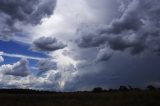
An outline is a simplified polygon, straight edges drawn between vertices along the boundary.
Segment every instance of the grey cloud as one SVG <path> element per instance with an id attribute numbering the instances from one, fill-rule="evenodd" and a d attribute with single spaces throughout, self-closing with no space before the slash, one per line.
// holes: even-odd
<path id="1" fill-rule="evenodd" d="M 29 24 L 35 25 L 40 23 L 42 18 L 49 16 L 54 13 L 53 12 L 53 11 L 56 5 L 56 0 L 44 0 L 46 1 L 38 0 L 18 0 L 20 1 L 14 0 L 1 0 L 0 3 L 0 23 L 1 21 L 0 30 L 0 39 L 3 40 L 7 40 L 16 34 L 14 33 L 19 30 L 15 26 L 16 23 L 23 23 L 24 25 Z"/>
<path id="2" fill-rule="evenodd" d="M 38 0 L 18 0 L 20 1 L 12 0 L 1 0 L 0 3 L 0 10 L 1 12 L 6 14 L 10 16 L 12 20 L 12 21 L 10 19 L 8 22 L 11 21 L 10 23 L 13 23 L 11 22 L 15 20 L 16 20 L 28 23 L 34 24 L 38 24 L 40 21 L 44 16 L 48 16 L 51 15 L 56 4 L 56 0 L 48 0 L 44 1 Z"/>
<path id="3" fill-rule="evenodd" d="M 78 36 L 76 40 L 77 45 L 82 48 L 87 48 L 100 46 L 102 44 L 106 42 L 106 39 L 102 39 L 102 35 L 104 29 L 104 31 L 106 30 L 106 26 L 102 26 L 92 25 L 91 26 L 85 25 L 81 25 L 80 28 L 77 29 L 77 36 Z"/>
<path id="4" fill-rule="evenodd" d="M 117 51 L 121 51 L 130 50 L 131 55 L 132 54 L 137 54 L 141 53 L 145 51 L 151 51 L 151 52 L 159 54 L 159 51 L 160 45 L 158 42 L 160 39 L 160 33 L 159 29 L 160 23 L 159 25 L 160 19 L 157 17 L 159 17 L 160 9 L 159 4 L 160 6 L 160 1 L 156 0 L 140 0 L 142 1 L 136 0 L 128 0 L 125 5 L 124 7 L 123 5 L 123 10 L 124 11 L 120 10 L 121 14 L 122 14 L 120 18 L 113 19 L 113 21 L 108 25 L 104 25 L 85 27 L 81 27 L 77 34 L 80 36 L 77 41 L 78 46 L 82 48 L 99 47 L 104 45 L 108 45 L 112 50 Z M 95 27 L 94 29 L 92 28 Z"/>
<path id="5" fill-rule="evenodd" d="M 14 65 L 7 64 L 9 65 L 3 65 L 0 67 L 0 71 L 4 73 L 6 75 L 19 76 L 24 77 L 29 75 L 30 73 L 28 66 L 28 61 L 25 59 L 22 59 L 16 63 L 12 64 Z"/>
<path id="6" fill-rule="evenodd" d="M 97 56 L 96 61 L 105 61 L 109 60 L 112 56 L 113 55 L 113 51 L 108 48 L 103 48 L 102 50 L 101 48 Z"/>
<path id="7" fill-rule="evenodd" d="M 50 70 L 56 70 L 57 69 L 57 65 L 55 61 L 51 59 L 47 59 L 43 60 L 40 60 L 37 65 L 40 72 L 39 71 L 38 75 L 42 75 L 41 74 Z"/>
<path id="8" fill-rule="evenodd" d="M 81 36 L 83 37 L 78 39 L 80 40 L 77 40 L 77 42 L 78 46 L 84 48 L 95 47 L 99 46 L 107 41 L 105 39 L 101 39 L 101 37 L 97 36 L 87 35 L 85 36 Z"/>
<path id="9" fill-rule="evenodd" d="M 111 25 L 108 27 L 107 32 L 115 34 L 118 34 L 126 30 L 127 31 L 129 30 L 138 31 L 139 29 L 143 24 L 141 20 L 141 16 L 140 15 L 142 14 L 136 14 L 138 13 L 140 8 L 138 7 L 140 6 L 139 1 L 135 0 L 133 0 L 128 6 L 126 10 L 124 12 L 120 19 L 116 19 L 112 21 Z"/>
<path id="10" fill-rule="evenodd" d="M 84 67 L 79 68 L 80 72 L 78 77 L 73 81 L 67 84 L 66 83 L 65 90 L 73 91 L 74 90 L 90 90 L 94 88 L 95 87 L 112 88 L 117 88 L 121 85 L 126 85 L 126 86 L 130 85 L 134 87 L 142 87 L 142 88 L 146 87 L 146 83 L 148 82 L 152 82 L 159 81 L 160 77 L 159 76 L 160 62 L 160 57 L 149 53 L 142 56 L 133 56 L 127 53 L 123 53 L 116 54 L 108 61 L 101 63 L 97 63 L 83 69 Z M 86 72 L 81 72 L 84 71 Z"/>
<path id="11" fill-rule="evenodd" d="M 145 39 L 139 38 L 138 39 L 136 38 L 137 39 L 133 38 L 133 39 L 131 38 L 127 38 L 130 36 L 126 35 L 128 36 L 122 35 L 124 36 L 118 36 L 114 38 L 110 38 L 106 39 L 109 41 L 107 42 L 111 49 L 112 48 L 114 50 L 124 51 L 125 50 L 128 48 L 130 48 L 130 53 L 133 54 L 137 54 L 142 52 L 145 48 L 145 41 L 144 43 Z M 134 39 L 135 39 L 136 40 L 132 40 Z"/>
<path id="12" fill-rule="evenodd" d="M 42 37 L 38 39 L 33 42 L 33 47 L 32 48 L 33 50 L 44 51 L 48 52 L 53 51 L 54 51 L 65 48 L 67 46 L 65 44 L 60 41 L 59 42 L 56 38 L 52 37 Z"/>
<path id="13" fill-rule="evenodd" d="M 11 19 L 10 16 L 9 16 L 5 14 L 0 12 L 0 24 L 1 22 L 0 29 L 0 39 L 5 40 L 7 40 L 14 35 L 13 33 L 14 29 L 13 26 L 12 28 L 10 24 L 7 24 L 9 19 Z"/>

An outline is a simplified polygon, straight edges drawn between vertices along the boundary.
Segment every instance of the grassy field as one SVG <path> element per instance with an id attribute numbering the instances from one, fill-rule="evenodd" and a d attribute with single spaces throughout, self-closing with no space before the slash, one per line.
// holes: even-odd
<path id="1" fill-rule="evenodd" d="M 128 92 L 115 92 L 97 93 L 65 93 L 47 94 L 7 94 L 1 93 L 0 96 L 0 106 L 160 106 L 160 91 L 130 91 Z"/>

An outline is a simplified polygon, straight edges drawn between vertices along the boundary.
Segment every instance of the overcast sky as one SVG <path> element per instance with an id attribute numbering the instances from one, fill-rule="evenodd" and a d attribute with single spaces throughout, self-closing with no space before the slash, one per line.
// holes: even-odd
<path id="1" fill-rule="evenodd" d="M 144 87 L 150 84 L 157 86 L 160 86 L 160 20 L 160 0 L 1 0 L 0 3 L 0 76 L 0 88 L 27 88 L 45 90 L 68 91 L 89 90 L 95 87 L 116 88 L 122 85 L 130 85 L 136 87 Z"/>

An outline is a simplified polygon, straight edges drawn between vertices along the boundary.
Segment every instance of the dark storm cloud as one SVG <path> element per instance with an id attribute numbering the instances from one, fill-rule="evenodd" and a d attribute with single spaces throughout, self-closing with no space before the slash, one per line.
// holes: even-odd
<path id="1" fill-rule="evenodd" d="M 30 73 L 28 66 L 28 61 L 25 59 L 21 59 L 21 60 L 16 63 L 15 63 L 12 65 L 2 65 L 0 68 L 1 71 L 6 75 L 19 76 L 24 77 L 29 75 Z"/>
<path id="2" fill-rule="evenodd" d="M 135 31 L 139 30 L 139 29 L 143 24 L 141 20 L 141 16 L 140 15 L 142 14 L 138 14 L 139 12 L 139 8 L 140 10 L 139 6 L 142 4 L 138 2 L 140 1 L 134 0 L 128 5 L 128 7 L 124 12 L 120 19 L 115 19 L 111 24 L 107 30 L 107 32 L 115 34 L 118 34 L 124 31 L 132 30 Z"/>
<path id="3" fill-rule="evenodd" d="M 108 47 L 115 51 L 124 51 L 129 49 L 131 54 L 138 54 L 143 52 L 144 51 L 151 51 L 155 53 L 159 54 L 160 46 L 159 39 L 160 41 L 160 29 L 159 31 L 160 23 L 160 18 L 159 20 L 160 14 L 160 9 L 159 4 L 160 6 L 160 1 L 158 0 L 128 0 L 128 3 L 126 3 L 126 6 L 123 6 L 123 10 L 124 11 L 120 10 L 121 14 L 122 14 L 120 18 L 115 19 L 108 25 L 93 26 L 96 28 L 90 27 L 84 27 L 80 28 L 83 30 L 78 30 L 78 34 L 80 37 L 77 41 L 79 47 L 86 48 L 95 47 L 99 47 L 103 45 L 108 45 Z M 123 0 L 120 1 L 123 2 Z M 106 58 L 106 56 L 103 57 Z"/>
<path id="4" fill-rule="evenodd" d="M 11 21 L 16 21 L 16 20 L 28 23 L 34 24 L 38 24 L 40 21 L 44 16 L 48 16 L 51 15 L 56 4 L 56 0 L 47 0 L 43 1 L 39 0 L 18 0 L 20 1 L 14 0 L 1 0 L 0 3 L 0 10 L 1 12 L 6 14 L 10 16 L 12 20 L 10 20 L 7 22 L 14 23 Z"/>
<path id="5" fill-rule="evenodd" d="M 15 34 L 13 33 L 18 29 L 16 29 L 14 24 L 18 22 L 25 24 L 30 24 L 34 25 L 39 24 L 42 18 L 48 16 L 50 16 L 53 12 L 54 9 L 56 5 L 56 0 L 43 0 L 45 1 L 39 0 L 5 0 L 1 0 L 0 3 L 0 21 L 1 25 L 0 26 L 0 39 L 5 40 L 6 40 Z"/>
<path id="6" fill-rule="evenodd" d="M 65 89 L 66 90 L 72 91 L 77 90 L 90 90 L 94 88 L 94 87 L 113 88 L 117 88 L 122 85 L 126 85 L 126 86 L 130 85 L 134 87 L 136 87 L 143 88 L 147 86 L 147 84 L 154 84 L 154 81 L 155 82 L 159 82 L 160 80 L 160 76 L 159 72 L 160 68 L 160 57 L 152 54 L 147 54 L 142 57 L 143 56 L 131 56 L 130 54 L 126 53 L 123 52 L 123 53 L 116 54 L 108 61 L 100 63 L 93 64 L 93 65 L 84 69 L 79 69 L 81 72 L 86 71 L 84 72 L 88 71 L 88 73 L 79 73 L 78 77 L 73 81 L 68 84 L 66 84 Z M 153 83 L 149 83 L 149 82 L 153 82 Z"/>
<path id="7" fill-rule="evenodd" d="M 97 56 L 96 61 L 105 61 L 109 60 L 112 56 L 113 55 L 113 51 L 109 49 L 105 48 L 102 49 L 101 48 Z"/>
<path id="8" fill-rule="evenodd" d="M 57 40 L 56 38 L 52 37 L 42 37 L 38 39 L 33 42 L 33 47 L 32 48 L 33 50 L 44 51 L 49 52 L 54 51 L 65 48 L 67 46 L 62 42 Z"/>
<path id="9" fill-rule="evenodd" d="M 92 25 L 94 26 L 90 25 L 92 26 L 85 25 L 81 25 L 79 29 L 77 31 L 78 38 L 76 39 L 76 43 L 77 43 L 79 47 L 86 48 L 95 47 L 99 46 L 107 41 L 105 40 L 107 39 L 102 39 L 101 33 L 102 35 L 102 30 L 106 31 L 104 30 L 106 30 L 105 28 L 107 27 L 103 26 L 98 26 Z"/>

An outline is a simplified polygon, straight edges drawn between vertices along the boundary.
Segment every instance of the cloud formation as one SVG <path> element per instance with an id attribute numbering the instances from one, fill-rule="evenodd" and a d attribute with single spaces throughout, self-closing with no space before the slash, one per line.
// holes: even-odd
<path id="1" fill-rule="evenodd" d="M 160 51 L 159 20 L 160 22 L 159 15 L 160 7 L 159 9 L 160 0 L 79 0 L 57 0 L 57 4 L 54 11 L 55 4 L 55 0 L 34 0 L 36 1 L 28 0 L 20 0 L 20 3 L 14 0 L 0 1 L 4 5 L 0 7 L 0 24 L 0 39 L 6 40 L 13 36 L 15 37 L 11 40 L 29 44 L 31 50 L 39 52 L 30 56 L 16 54 L 0 53 L 3 56 L 7 56 L 6 61 L 0 64 L 6 64 L 7 58 L 25 58 L 30 62 L 29 67 L 26 62 L 21 61 L 8 65 L 2 65 L 4 68 L 9 67 L 17 67 L 15 68 L 9 68 L 8 74 L 4 73 L 0 73 L 0 87 L 15 88 L 29 88 L 34 89 L 57 90 L 67 90 L 71 91 L 76 90 L 84 90 L 99 86 L 107 88 L 118 86 L 122 84 L 125 85 L 143 85 L 148 82 L 160 81 L 159 76 L 160 64 L 158 55 Z M 31 68 L 28 75 L 22 74 L 21 71 L 14 71 L 22 69 L 25 70 L 25 67 Z M 46 59 L 39 57 L 41 53 L 48 55 Z M 9 10 L 8 6 L 12 6 L 14 10 Z M 15 14 L 11 13 L 16 10 Z M 37 54 L 37 58 L 33 56 Z M 26 5 L 22 4 L 26 2 Z M 22 76 L 16 76 L 17 74 Z M 5 72 L 4 70 L 0 72 Z"/>
<path id="2" fill-rule="evenodd" d="M 108 25 L 100 25 L 99 27 L 95 26 L 96 27 L 94 31 L 92 27 L 90 28 L 89 26 L 86 30 L 85 28 L 86 32 L 84 32 L 80 30 L 78 33 L 80 32 L 79 36 L 82 36 L 78 39 L 78 43 L 79 47 L 87 48 L 94 47 L 99 47 L 103 45 L 108 45 L 108 47 L 115 51 L 122 51 L 127 50 L 129 49 L 131 54 L 137 54 L 141 53 L 145 51 L 150 51 L 159 54 L 159 50 L 160 46 L 158 42 L 160 39 L 159 24 L 158 22 L 160 21 L 158 17 L 159 17 L 160 8 L 159 7 L 160 1 L 156 0 L 140 0 L 142 1 L 137 0 L 133 0 L 128 3 L 126 3 L 127 5 L 121 13 L 122 14 L 120 18 L 115 19 Z"/>
<path id="3" fill-rule="evenodd" d="M 22 59 L 16 63 L 12 64 L 14 65 L 6 64 L 8 65 L 3 65 L 0 67 L 0 71 L 4 73 L 6 75 L 20 76 L 23 77 L 28 76 L 30 73 L 28 66 L 28 61 L 26 59 Z"/>
<path id="4" fill-rule="evenodd" d="M 17 62 L 12 64 L 8 64 L 2 65 L 0 67 L 0 87 L 3 88 L 23 88 L 28 89 L 28 88 L 32 89 L 51 90 L 60 90 L 58 80 L 54 80 L 60 76 L 52 70 L 47 72 L 42 76 L 37 76 L 31 73 L 33 72 L 29 69 L 29 65 L 27 60 L 25 59 L 21 59 L 21 60 Z"/>
<path id="5" fill-rule="evenodd" d="M 33 46 L 32 49 L 35 50 L 49 52 L 54 51 L 65 48 L 66 46 L 67 45 L 62 42 L 57 40 L 56 38 L 52 37 L 41 37 L 39 38 L 33 42 Z"/>
<path id="6" fill-rule="evenodd" d="M 38 70 L 41 71 L 37 74 L 41 75 L 41 74 L 51 70 L 57 70 L 57 62 L 56 64 L 55 60 L 49 59 L 43 59 L 39 61 L 37 65 L 38 66 Z"/>
<path id="7" fill-rule="evenodd" d="M 35 25 L 40 23 L 42 18 L 47 17 L 45 16 L 49 16 L 54 13 L 53 12 L 53 11 L 56 5 L 56 0 L 47 0 L 43 1 L 39 0 L 20 0 L 18 2 L 15 0 L 1 0 L 0 3 L 0 24 L 1 22 L 0 29 L 0 39 L 4 40 L 8 40 L 10 37 L 15 35 L 15 32 L 18 32 L 17 24 L 22 24 L 20 25 L 26 24 L 30 24 Z"/>
<path id="8" fill-rule="evenodd" d="M 97 55 L 96 59 L 97 63 L 99 61 L 105 61 L 109 60 L 112 56 L 113 55 L 113 51 L 108 48 L 102 48 L 104 49 L 100 49 L 99 53 Z"/>

